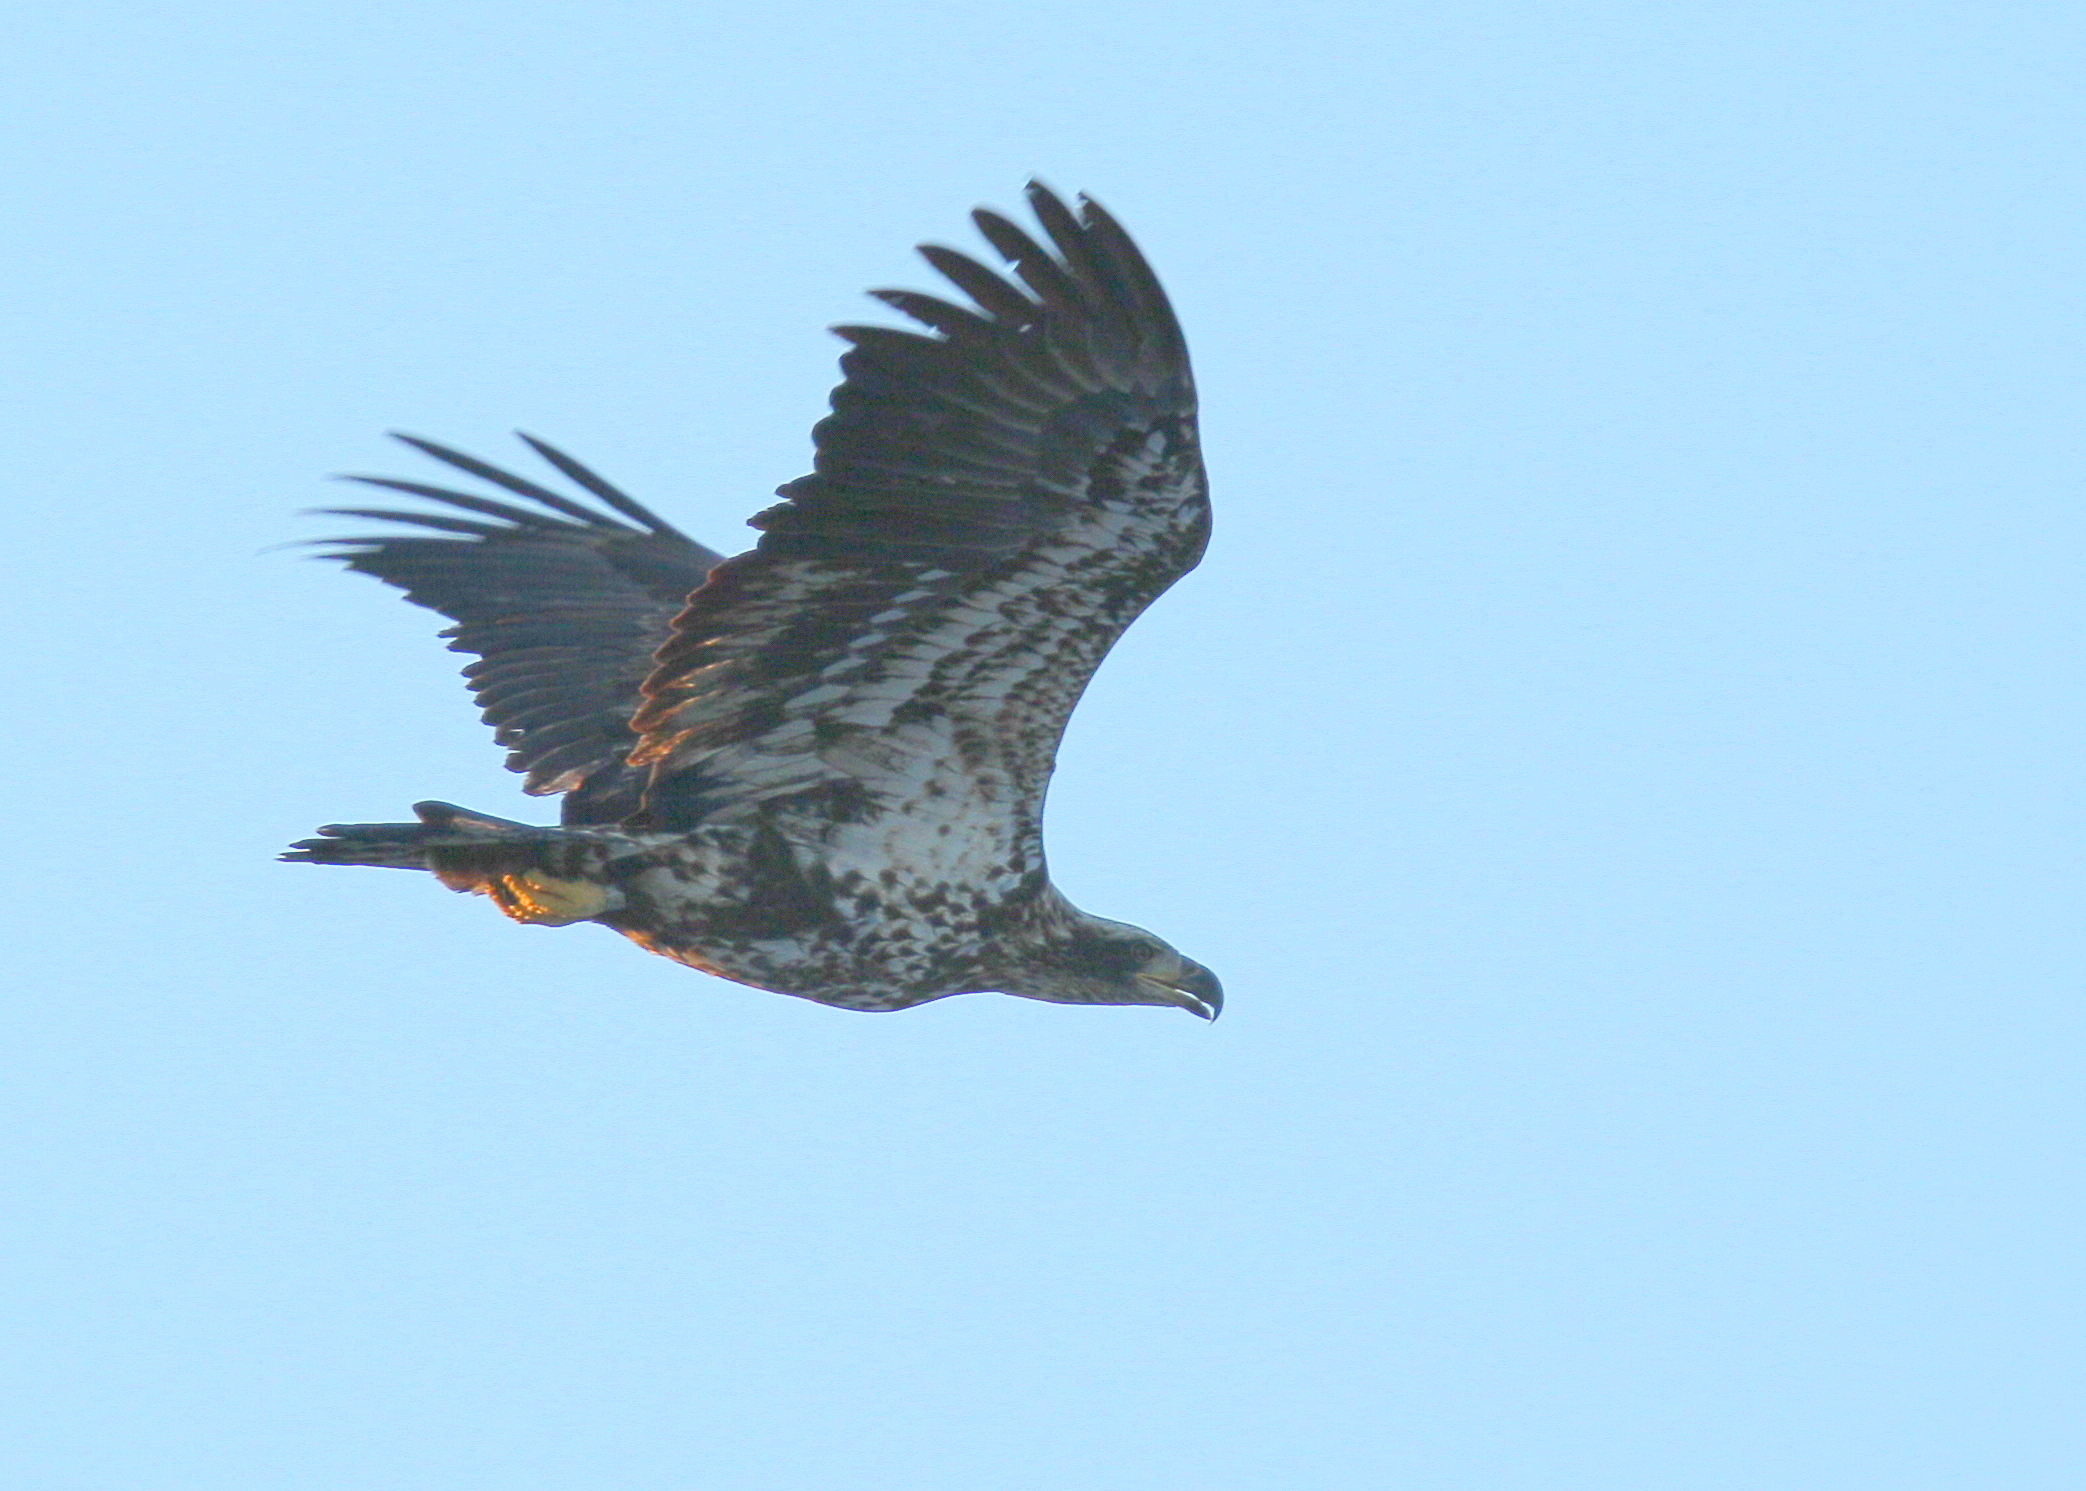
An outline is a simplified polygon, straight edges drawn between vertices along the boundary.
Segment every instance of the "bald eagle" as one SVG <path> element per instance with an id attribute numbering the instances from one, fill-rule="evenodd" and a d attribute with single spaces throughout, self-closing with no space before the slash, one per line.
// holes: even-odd
<path id="1" fill-rule="evenodd" d="M 325 553 L 449 618 L 450 647 L 477 657 L 463 672 L 529 794 L 563 796 L 560 827 L 530 826 L 434 801 L 416 804 L 417 823 L 331 824 L 283 855 L 294 862 L 420 869 L 530 925 L 602 924 L 655 952 L 726 979 L 847 1009 L 890 1010 L 982 990 L 1065 1004 L 1174 1006 L 1214 1019 L 1223 1000 L 1216 976 L 1147 931 L 1078 910 L 1050 882 L 1040 833 L 1045 794 L 1067 718 L 1116 637 L 1204 553 L 1211 521 L 1188 354 L 1169 300 L 1140 252 L 1110 213 L 1032 183 L 1026 193 L 1042 237 L 984 208 L 972 220 L 1012 273 L 940 245 L 919 251 L 970 303 L 892 289 L 874 294 L 927 330 L 844 325 L 843 378 L 815 432 L 815 466 L 754 519 L 757 547 L 725 560 L 547 442 L 520 437 L 581 494 L 565 493 L 425 439 L 398 439 L 506 494 L 501 498 L 403 479 L 353 478 L 440 504 L 439 510 L 331 509 L 406 529 L 325 542 Z"/>

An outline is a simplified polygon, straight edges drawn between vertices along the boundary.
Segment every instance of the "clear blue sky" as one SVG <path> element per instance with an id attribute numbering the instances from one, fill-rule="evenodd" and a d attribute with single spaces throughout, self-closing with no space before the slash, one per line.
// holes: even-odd
<path id="1" fill-rule="evenodd" d="M 2079 1192 L 2086 886 L 2080 207 L 2085 23 L 2070 5 L 657 3 L 131 4 L 14 9 L 0 86 L 11 767 L 0 1070 L 0 1483 L 25 1491 L 1888 1491 L 2082 1485 Z M 1030 173 L 1110 203 L 1160 266 L 1197 352 L 1219 519 L 1210 559 L 1129 635 L 1074 722 L 1051 808 L 1054 872 L 1084 905 L 1155 928 L 1224 975 L 1225 1019 L 976 998 L 864 1017 L 716 983 L 590 930 L 521 929 L 419 877 L 277 866 L 270 856 L 320 822 L 391 817 L 420 796 L 540 816 L 502 769 L 422 611 L 274 544 L 327 533 L 328 472 L 423 474 L 387 427 L 510 457 L 515 426 L 563 443 L 715 546 L 800 471 L 862 288 L 932 283 L 910 244 L 970 239 L 970 206 L 1014 206 Z"/>

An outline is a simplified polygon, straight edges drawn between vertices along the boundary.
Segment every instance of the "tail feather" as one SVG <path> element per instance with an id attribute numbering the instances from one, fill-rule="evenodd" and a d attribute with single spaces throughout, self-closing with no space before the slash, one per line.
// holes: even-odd
<path id="1" fill-rule="evenodd" d="M 430 870 L 451 890 L 489 894 L 508 916 L 523 922 L 558 925 L 589 918 L 622 905 L 622 893 L 583 874 L 573 862 L 582 837 L 563 830 L 518 823 L 439 802 L 416 803 L 417 823 L 323 825 L 318 837 L 295 842 L 280 858 L 291 862 Z"/>
<path id="2" fill-rule="evenodd" d="M 462 870 L 456 859 L 483 860 L 482 871 L 525 870 L 560 838 L 556 828 L 542 828 L 444 803 L 412 803 L 418 824 L 325 824 L 317 837 L 297 840 L 281 857 L 303 865 L 379 865 L 387 870 Z M 434 851 L 443 851 L 440 866 L 429 860 Z"/>

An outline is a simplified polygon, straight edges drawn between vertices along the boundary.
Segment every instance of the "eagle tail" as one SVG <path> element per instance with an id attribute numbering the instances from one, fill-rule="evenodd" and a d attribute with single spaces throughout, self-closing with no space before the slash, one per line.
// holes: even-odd
<path id="1" fill-rule="evenodd" d="M 498 818 L 439 802 L 415 803 L 416 823 L 340 824 L 322 826 L 318 837 L 299 841 L 280 857 L 291 862 L 429 870 L 453 890 L 489 895 L 511 919 L 529 924 L 566 925 L 618 909 L 624 901 L 620 890 L 585 875 L 574 851 L 599 847 L 585 836 Z"/>

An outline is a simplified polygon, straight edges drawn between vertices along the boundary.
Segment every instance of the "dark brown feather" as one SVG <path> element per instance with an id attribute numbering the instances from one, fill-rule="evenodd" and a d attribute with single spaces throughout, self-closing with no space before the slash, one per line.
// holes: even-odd
<path id="1" fill-rule="evenodd" d="M 464 673 L 499 743 L 510 748 L 509 767 L 528 776 L 527 791 L 566 792 L 595 772 L 620 765 L 635 738 L 627 724 L 640 685 L 671 620 L 721 556 L 694 542 L 574 459 L 544 442 L 522 437 L 567 477 L 613 509 L 616 517 L 438 443 L 399 435 L 408 445 L 523 498 L 535 508 L 419 482 L 385 477 L 355 477 L 364 484 L 421 496 L 477 517 L 385 509 L 343 508 L 330 511 L 424 530 L 323 541 L 325 554 L 404 591 L 407 599 L 449 617 L 451 649 L 479 655 Z"/>

